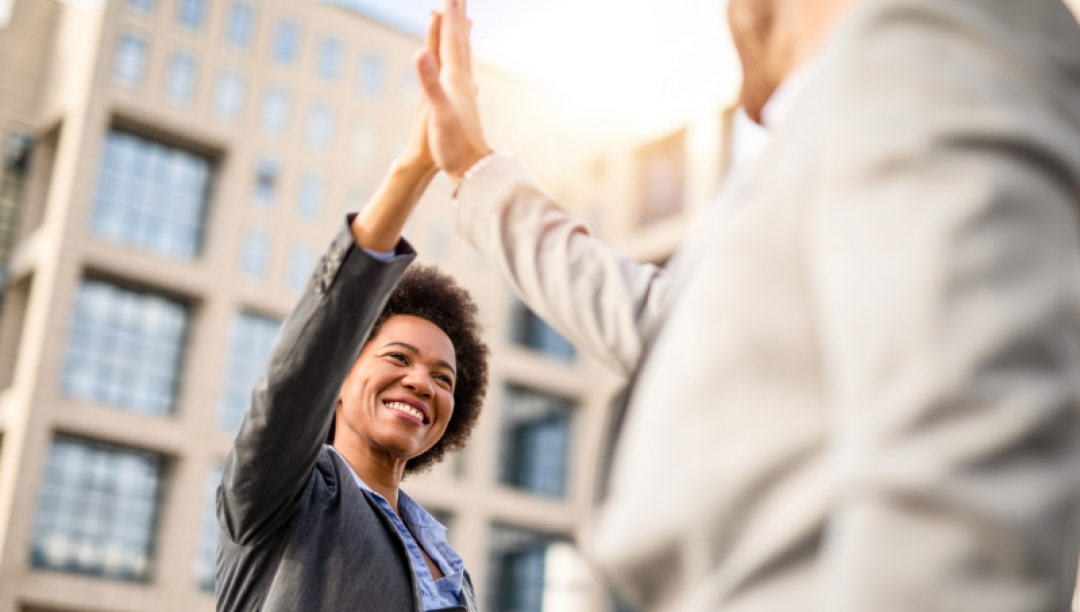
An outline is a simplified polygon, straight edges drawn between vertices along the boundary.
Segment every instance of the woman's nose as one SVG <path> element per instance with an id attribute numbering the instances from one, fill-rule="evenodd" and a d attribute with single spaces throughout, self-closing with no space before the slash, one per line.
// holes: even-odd
<path id="1" fill-rule="evenodd" d="M 429 377 L 418 369 L 414 368 L 406 375 L 402 382 L 404 386 L 420 396 L 427 397 L 431 397 L 434 391 Z"/>

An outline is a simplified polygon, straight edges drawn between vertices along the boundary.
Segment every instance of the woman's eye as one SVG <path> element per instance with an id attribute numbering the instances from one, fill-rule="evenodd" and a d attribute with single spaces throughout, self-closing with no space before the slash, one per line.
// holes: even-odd
<path id="1" fill-rule="evenodd" d="M 404 354 L 398 353 L 391 353 L 387 355 L 387 356 L 393 359 L 402 363 L 406 363 L 407 360 Z"/>
<path id="2" fill-rule="evenodd" d="M 452 386 L 452 382 L 449 376 L 443 375 L 437 375 L 435 378 L 446 385 L 448 388 Z"/>

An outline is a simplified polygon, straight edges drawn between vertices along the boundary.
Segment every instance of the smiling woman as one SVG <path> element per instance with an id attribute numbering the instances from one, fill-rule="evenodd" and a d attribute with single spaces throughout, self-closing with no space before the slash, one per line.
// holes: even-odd
<path id="1" fill-rule="evenodd" d="M 366 399 L 362 394 L 369 386 L 366 380 L 367 374 L 378 370 L 377 365 L 392 364 L 394 375 L 401 377 L 400 386 L 424 387 L 419 368 L 427 368 L 424 362 L 429 358 L 438 361 L 429 369 L 438 382 L 433 389 L 439 397 L 447 386 L 452 390 L 448 414 L 445 419 L 436 418 L 434 424 L 440 435 L 434 445 L 408 461 L 403 471 L 406 475 L 427 469 L 464 446 L 478 420 L 487 384 L 487 348 L 480 339 L 480 329 L 476 319 L 479 310 L 468 294 L 450 276 L 440 273 L 435 267 L 417 266 L 407 271 L 390 297 L 375 326 L 368 342 L 345 382 L 327 441 L 340 450 L 341 446 L 335 442 L 337 423 L 344 418 L 347 425 L 359 417 L 360 403 Z M 426 426 L 432 424 L 432 408 L 406 401 L 401 403 L 423 412 Z M 420 339 L 429 339 L 432 346 L 416 346 Z M 450 346 L 442 346 L 445 339 Z"/>
<path id="2" fill-rule="evenodd" d="M 352 214 L 322 256 L 271 351 L 265 377 L 256 383 L 232 451 L 225 462 L 217 497 L 218 541 L 216 573 L 217 611 L 345 610 L 477 611 L 471 580 L 462 560 L 447 542 L 444 527 L 399 488 L 404 475 L 425 469 L 464 445 L 478 418 L 487 384 L 487 349 L 480 337 L 477 305 L 452 278 L 429 266 L 407 269 L 416 254 L 399 233 L 436 172 L 427 144 L 425 109 L 420 108 L 410 141 L 360 215 Z M 436 45 L 440 17 L 435 16 L 429 45 Z"/>

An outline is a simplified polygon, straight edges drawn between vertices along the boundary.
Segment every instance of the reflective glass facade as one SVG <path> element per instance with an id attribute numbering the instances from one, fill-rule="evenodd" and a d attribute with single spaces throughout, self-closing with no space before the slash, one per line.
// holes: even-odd
<path id="1" fill-rule="evenodd" d="M 570 435 L 570 426 L 574 403 L 568 399 L 545 392 L 517 385 L 508 385 L 505 389 L 501 412 L 502 428 L 499 463 L 501 483 L 541 495 L 558 498 L 565 496 Z"/>
<path id="2" fill-rule="evenodd" d="M 172 410 L 178 384 L 188 310 L 178 302 L 151 294 L 136 292 L 97 280 L 84 280 L 79 290 L 69 334 L 62 383 L 63 393 L 74 399 L 107 404 L 138 413 L 165 414 Z"/>
<path id="3" fill-rule="evenodd" d="M 152 550 L 162 459 L 159 455 L 57 436 L 50 447 L 44 477 L 39 492 L 30 555 L 32 566 L 117 579 L 142 580 L 147 577 Z"/>
<path id="4" fill-rule="evenodd" d="M 257 380 L 265 373 L 266 362 L 281 325 L 280 320 L 249 312 L 242 312 L 233 323 L 228 375 L 222 402 L 219 409 L 219 424 L 223 430 L 234 431 L 239 427 L 244 413 L 249 405 L 252 389 Z"/>
<path id="5" fill-rule="evenodd" d="M 168 258 L 191 259 L 199 252 L 211 173 L 211 163 L 207 158 L 121 131 L 112 130 L 106 138 L 103 160 L 99 173 L 91 224 L 94 233 L 100 238 Z"/>

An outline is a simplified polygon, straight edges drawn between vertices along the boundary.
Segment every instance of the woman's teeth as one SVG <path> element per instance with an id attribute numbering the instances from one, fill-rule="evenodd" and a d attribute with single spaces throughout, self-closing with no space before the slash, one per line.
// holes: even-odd
<path id="1" fill-rule="evenodd" d="M 387 402 L 386 406 L 394 410 L 400 411 L 413 416 L 422 422 L 426 422 L 421 411 L 407 404 L 399 402 Z"/>

